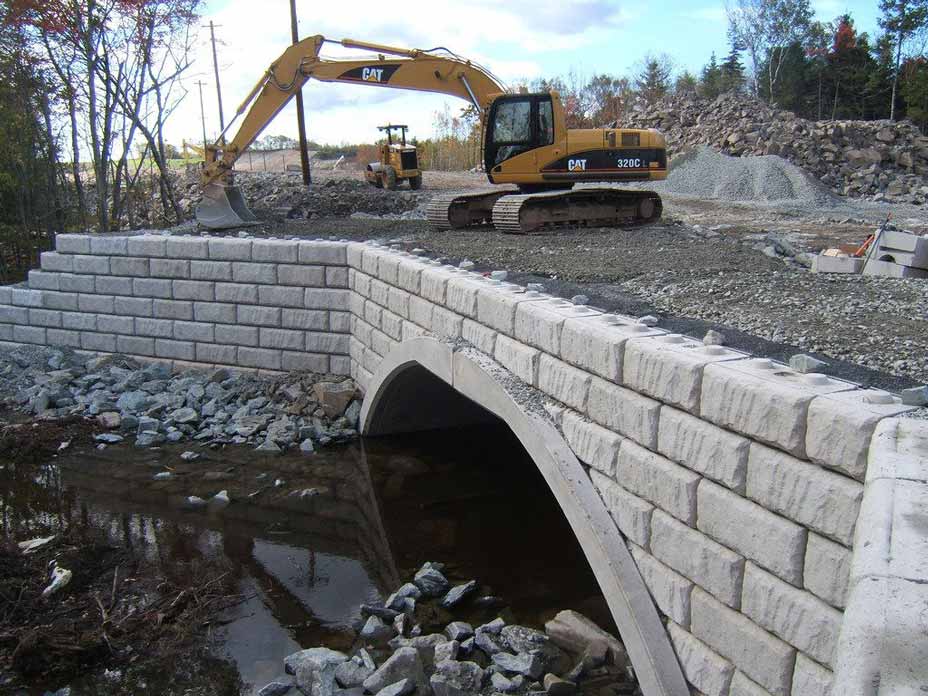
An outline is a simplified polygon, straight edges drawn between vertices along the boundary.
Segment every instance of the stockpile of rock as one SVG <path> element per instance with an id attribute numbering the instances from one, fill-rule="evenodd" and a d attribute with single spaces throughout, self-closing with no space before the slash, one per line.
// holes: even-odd
<path id="1" fill-rule="evenodd" d="M 130 439 L 139 447 L 157 446 L 167 442 L 194 441 L 214 448 L 229 444 L 255 445 L 258 450 L 272 455 L 297 446 L 307 455 L 322 445 L 354 439 L 361 407 L 360 396 L 352 380 L 339 376 L 295 372 L 281 377 L 261 377 L 245 373 L 235 374 L 226 369 L 190 370 L 174 375 L 165 364 L 141 364 L 131 358 L 115 355 L 90 358 L 65 350 L 26 346 L 0 352 L 0 388 L 10 406 L 35 414 L 38 418 L 53 419 L 81 416 L 94 418 L 99 431 L 95 438 L 101 447 Z"/>
<path id="2" fill-rule="evenodd" d="M 657 129 L 666 136 L 672 155 L 701 144 L 735 156 L 778 155 L 805 169 L 838 194 L 847 196 L 908 203 L 924 204 L 928 199 L 928 139 L 911 122 L 867 121 L 812 121 L 799 118 L 792 112 L 779 110 L 745 95 L 727 93 L 712 101 L 694 97 L 669 97 L 649 107 L 639 107 L 624 125 Z"/>
<path id="3" fill-rule="evenodd" d="M 267 684 L 258 696 L 280 696 L 295 691 L 310 696 L 403 696 L 414 693 L 418 696 L 467 696 L 475 694 L 528 694 L 617 696 L 637 692 L 623 644 L 582 615 L 568 610 L 559 612 L 541 631 L 518 625 L 508 625 L 501 617 L 474 627 L 467 622 L 451 620 L 453 610 L 481 608 L 489 610 L 502 604 L 499 598 L 481 592 L 478 582 L 473 580 L 452 586 L 439 563 L 425 563 L 412 580 L 393 593 L 383 605 L 361 605 L 362 614 L 367 617 L 358 633 L 352 655 L 322 647 L 306 649 L 286 657 L 284 667 L 290 677 Z"/>
<path id="4" fill-rule="evenodd" d="M 401 219 L 420 216 L 417 212 L 422 194 L 409 190 L 390 191 L 378 189 L 363 181 L 352 179 L 327 179 L 306 188 L 299 173 L 265 172 L 241 172 L 236 174 L 235 180 L 250 208 L 255 211 L 267 211 L 291 219 L 308 219 L 332 217 L 348 217 L 356 213 L 379 216 L 389 216 Z M 179 183 L 181 205 L 188 217 L 192 217 L 201 198 L 201 186 L 198 177 L 189 176 Z"/>

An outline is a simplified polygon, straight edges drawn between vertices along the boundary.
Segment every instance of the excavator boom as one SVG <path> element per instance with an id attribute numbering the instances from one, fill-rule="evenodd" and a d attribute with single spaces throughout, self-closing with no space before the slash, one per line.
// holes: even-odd
<path id="1" fill-rule="evenodd" d="M 239 107 L 233 121 L 244 114 L 244 119 L 234 137 L 226 143 L 223 139 L 209 147 L 202 176 L 204 186 L 227 179 L 236 160 L 308 80 L 385 87 L 445 94 L 466 100 L 482 111 L 494 96 L 506 91 L 489 72 L 468 61 L 449 54 L 441 53 L 442 49 L 423 50 L 398 48 L 348 39 L 333 42 L 318 34 L 291 46 L 272 64 Z M 320 56 L 321 49 L 326 42 L 347 47 L 373 51 L 377 54 L 368 59 L 327 59 Z"/>

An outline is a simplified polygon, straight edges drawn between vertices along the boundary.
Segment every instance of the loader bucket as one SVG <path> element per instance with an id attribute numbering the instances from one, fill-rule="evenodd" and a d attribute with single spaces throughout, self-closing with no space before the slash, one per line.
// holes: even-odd
<path id="1" fill-rule="evenodd" d="M 202 202 L 197 206 L 196 215 L 197 222 L 210 229 L 223 229 L 260 224 L 255 215 L 249 210 L 239 187 L 235 186 L 216 183 L 211 183 L 204 188 Z"/>

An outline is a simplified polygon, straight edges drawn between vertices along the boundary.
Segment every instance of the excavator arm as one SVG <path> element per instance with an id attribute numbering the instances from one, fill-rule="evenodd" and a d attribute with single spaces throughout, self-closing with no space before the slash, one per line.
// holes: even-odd
<path id="1" fill-rule="evenodd" d="M 332 42 L 317 34 L 292 45 L 272 64 L 239 107 L 234 121 L 244 113 L 244 118 L 233 138 L 226 143 L 221 135 L 218 142 L 208 147 L 201 179 L 204 186 L 227 182 L 235 161 L 309 79 L 330 82 L 384 87 L 445 94 L 463 99 L 473 104 L 481 113 L 494 97 L 507 92 L 488 71 L 443 49 L 420 50 L 399 48 L 346 39 Z M 333 43 L 347 48 L 362 49 L 374 53 L 369 59 L 330 59 L 319 56 L 325 43 Z"/>

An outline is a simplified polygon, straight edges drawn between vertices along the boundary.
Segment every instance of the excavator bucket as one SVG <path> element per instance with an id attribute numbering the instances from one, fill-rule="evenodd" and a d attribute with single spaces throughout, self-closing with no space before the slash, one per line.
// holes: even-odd
<path id="1" fill-rule="evenodd" d="M 196 208 L 196 219 L 202 225 L 211 229 L 223 229 L 261 224 L 257 218 L 250 210 L 246 204 L 240 188 L 236 186 L 212 183 L 204 188 L 202 201 Z"/>

